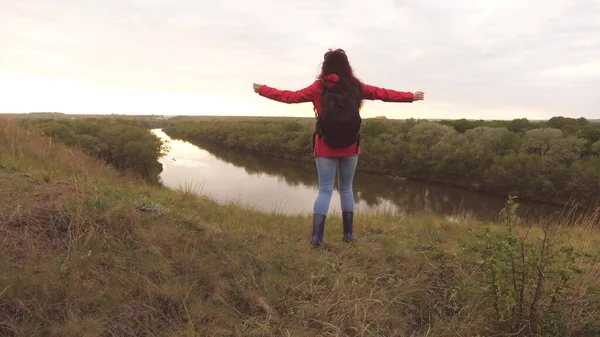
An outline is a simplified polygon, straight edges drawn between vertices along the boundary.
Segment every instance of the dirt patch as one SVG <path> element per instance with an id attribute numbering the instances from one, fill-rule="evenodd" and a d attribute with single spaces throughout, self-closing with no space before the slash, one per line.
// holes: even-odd
<path id="1" fill-rule="evenodd" d="M 68 203 L 77 198 L 75 182 L 68 180 L 55 180 L 47 183 L 33 177 L 33 175 L 11 174 L 0 172 L 0 236 L 5 235 L 10 238 L 10 245 L 8 249 L 11 253 L 9 259 L 14 263 L 23 263 L 29 257 L 39 254 L 49 254 L 58 249 L 64 249 L 64 238 L 69 235 L 71 219 Z"/>
<path id="2" fill-rule="evenodd" d="M 60 204 L 64 203 L 67 199 L 73 199 L 76 193 L 75 185 L 72 180 L 54 180 L 47 183 L 40 184 L 36 184 L 35 189 L 34 196 L 36 200 L 40 203 L 51 204 Z"/>
<path id="3" fill-rule="evenodd" d="M 25 174 L 6 174 L 0 173 L 0 201 L 5 221 L 16 216 L 20 213 L 30 219 L 42 221 L 62 210 L 67 201 L 72 200 L 76 197 L 76 191 L 74 182 L 70 180 L 56 180 L 46 183 L 40 180 L 34 179 L 31 175 Z"/>
<path id="4" fill-rule="evenodd" d="M 27 180 L 31 178 L 30 175 L 26 174 L 14 174 L 6 173 L 2 172 L 4 173 L 0 173 L 0 184 L 1 182 L 3 187 L 9 186 L 6 184 L 16 184 L 24 182 L 24 180 Z M 7 168 L 0 166 L 0 172 L 1 172 Z"/>

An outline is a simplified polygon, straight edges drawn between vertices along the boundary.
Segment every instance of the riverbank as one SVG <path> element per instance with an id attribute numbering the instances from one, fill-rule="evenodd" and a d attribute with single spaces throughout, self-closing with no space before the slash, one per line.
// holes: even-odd
<path id="1" fill-rule="evenodd" d="M 199 187 L 203 196 L 208 195 L 220 202 L 235 200 L 241 204 L 267 212 L 275 210 L 282 213 L 294 215 L 311 213 L 315 197 L 318 193 L 318 177 L 314 163 L 304 163 L 292 160 L 262 156 L 201 144 L 194 144 L 181 140 L 174 140 L 157 128 L 151 131 L 168 145 L 169 150 L 161 162 L 163 169 L 160 178 L 165 186 L 176 189 L 183 185 L 193 184 Z M 441 184 L 395 179 L 379 174 L 356 172 L 353 189 L 357 213 L 383 212 L 401 215 L 433 216 L 454 218 L 467 216 L 485 221 L 497 221 L 500 210 L 505 206 L 506 198 L 484 193 L 446 186 Z M 538 221 L 542 219 L 553 218 L 565 212 L 564 207 L 519 200 L 520 205 L 517 215 L 524 220 Z M 329 213 L 341 213 L 339 193 L 333 193 Z"/>
<path id="2" fill-rule="evenodd" d="M 519 235 L 508 233 L 508 224 L 489 224 L 466 219 L 445 220 L 437 217 L 395 216 L 383 213 L 356 217 L 355 242 L 349 245 L 341 241 L 341 219 L 335 215 L 327 220 L 324 248 L 309 248 L 310 217 L 267 214 L 247 209 L 234 204 L 221 205 L 187 190 L 173 191 L 142 182 L 133 176 L 124 176 L 76 149 L 68 148 L 12 124 L 0 124 L 0 203 L 0 335 L 52 336 L 149 335 L 172 336 L 220 335 L 251 336 L 411 336 L 415 335 L 448 336 L 506 335 L 520 330 L 522 335 L 565 336 L 594 336 L 600 333 L 600 247 L 600 231 L 591 225 L 594 219 L 581 220 L 573 229 L 570 223 L 531 227 L 513 228 Z M 526 264 L 514 259 L 517 274 L 510 272 L 508 255 L 524 250 Z M 522 300 L 512 287 L 514 276 L 519 276 L 516 290 L 524 289 Z M 543 266 L 545 275 L 538 284 L 537 266 Z M 501 322 L 499 314 L 510 319 Z"/>
<path id="3" fill-rule="evenodd" d="M 503 126 L 497 122 L 472 123 L 470 127 L 458 125 L 452 126 L 436 122 L 409 120 L 403 122 L 369 119 L 364 121 L 361 130 L 361 146 L 363 150 L 357 169 L 366 172 L 373 172 L 468 189 L 502 196 L 515 195 L 521 199 L 559 205 L 574 205 L 585 208 L 594 208 L 600 199 L 600 139 L 600 126 L 578 119 L 571 125 L 568 119 L 561 128 L 553 128 L 556 120 L 552 119 L 546 123 L 527 123 L 517 128 L 506 121 Z M 257 155 L 265 155 L 307 162 L 312 161 L 312 141 L 313 128 L 304 121 L 282 118 L 278 120 L 208 120 L 182 123 L 174 120 L 162 129 L 171 137 Z"/>

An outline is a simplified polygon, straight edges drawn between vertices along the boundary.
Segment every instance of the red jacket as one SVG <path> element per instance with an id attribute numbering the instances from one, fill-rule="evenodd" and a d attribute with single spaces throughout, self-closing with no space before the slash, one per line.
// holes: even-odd
<path id="1" fill-rule="evenodd" d="M 306 88 L 297 91 L 279 90 L 262 84 L 259 90 L 259 95 L 280 102 L 289 104 L 296 103 L 312 102 L 317 114 L 321 114 L 321 100 L 323 92 L 320 82 L 317 80 Z M 386 102 L 413 102 L 413 92 L 403 92 L 371 86 L 363 83 L 362 85 L 363 99 L 372 100 L 380 100 Z M 356 143 L 345 148 L 331 148 L 318 136 L 315 142 L 314 155 L 326 157 L 339 157 L 352 156 L 360 154 L 360 145 L 358 151 L 356 151 Z M 339 82 L 339 77 L 335 74 L 329 74 L 326 80 L 326 85 L 330 87 Z"/>

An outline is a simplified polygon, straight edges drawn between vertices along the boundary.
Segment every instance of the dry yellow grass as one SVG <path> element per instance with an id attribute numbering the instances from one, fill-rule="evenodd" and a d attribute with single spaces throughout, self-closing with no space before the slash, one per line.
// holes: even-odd
<path id="1" fill-rule="evenodd" d="M 118 173 L 74 149 L 65 148 L 40 135 L 23 129 L 11 121 L 0 121 L 0 336 L 487 336 L 510 335 L 494 325 L 486 279 L 473 246 L 477 240 L 473 234 L 486 225 L 469 219 L 453 223 L 434 217 L 398 217 L 386 214 L 356 216 L 355 243 L 348 245 L 341 241 L 341 219 L 334 216 L 327 221 L 324 249 L 309 248 L 310 221 L 309 217 L 266 214 L 231 205 L 219 205 L 207 199 L 193 197 L 193 185 L 174 191 L 148 185 Z M 560 230 L 566 243 L 574 245 L 579 273 L 574 276 L 562 308 L 563 316 L 555 320 L 566 336 L 596 336 L 600 334 L 600 233 L 592 217 Z M 532 239 L 542 231 L 534 227 Z M 494 233 L 503 229 L 491 224 Z"/>

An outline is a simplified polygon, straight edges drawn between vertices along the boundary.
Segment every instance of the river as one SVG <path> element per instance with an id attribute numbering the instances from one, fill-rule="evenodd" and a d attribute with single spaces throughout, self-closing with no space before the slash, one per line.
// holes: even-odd
<path id="1" fill-rule="evenodd" d="M 163 170 L 159 177 L 162 184 L 170 188 L 176 189 L 180 187 L 193 186 L 200 194 L 222 203 L 235 202 L 261 211 L 290 214 L 310 214 L 318 191 L 318 182 L 315 165 L 299 162 L 234 152 L 225 149 L 203 148 L 185 141 L 172 139 L 159 128 L 151 131 L 169 144 L 170 148 L 166 156 L 160 160 L 163 165 Z M 506 201 L 503 197 L 430 183 L 397 179 L 387 176 L 357 171 L 355 177 L 354 190 L 357 213 L 385 211 L 394 213 L 434 215 L 449 218 L 464 215 L 474 216 L 488 220 L 496 220 Z M 526 218 L 535 219 L 562 211 L 564 207 L 520 200 L 519 216 Z M 330 212 L 340 212 L 340 201 L 338 192 L 334 191 L 330 206 Z"/>

